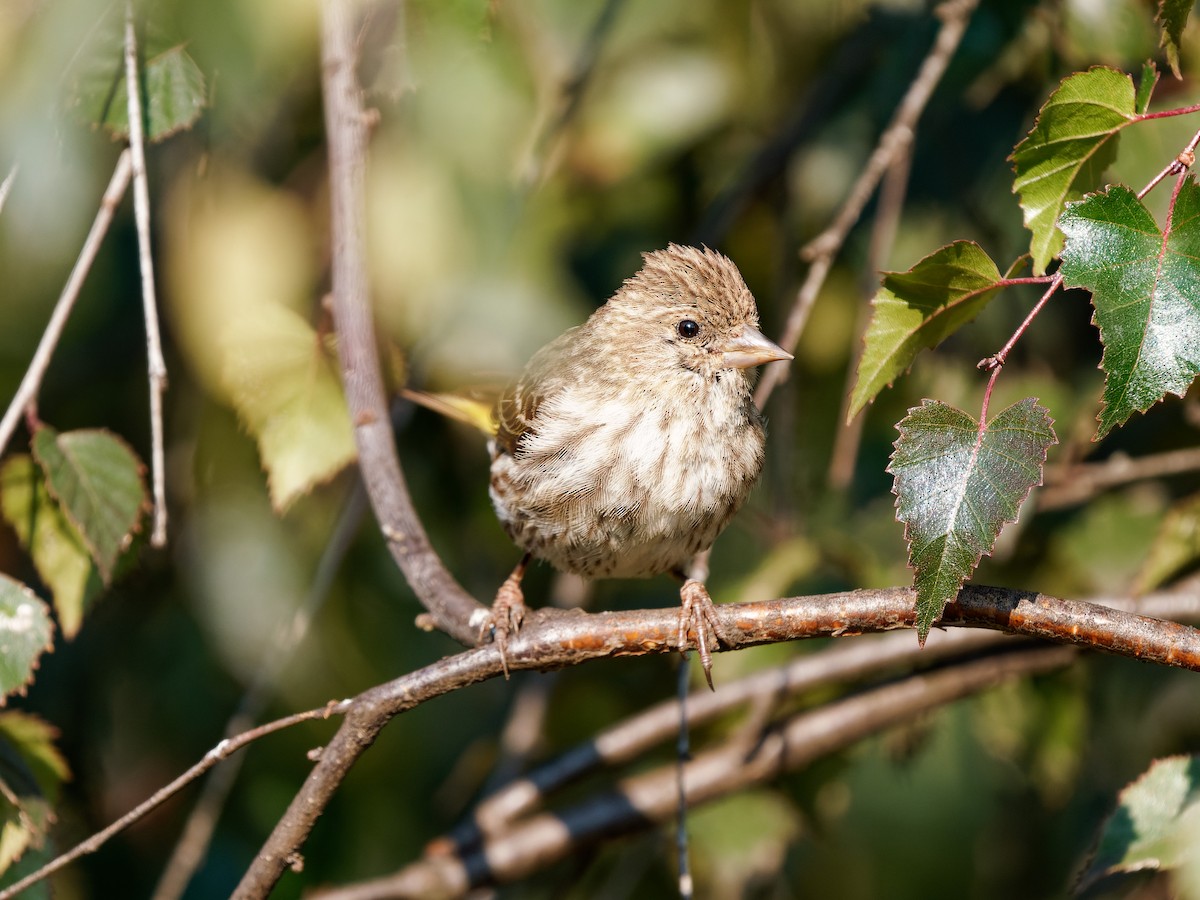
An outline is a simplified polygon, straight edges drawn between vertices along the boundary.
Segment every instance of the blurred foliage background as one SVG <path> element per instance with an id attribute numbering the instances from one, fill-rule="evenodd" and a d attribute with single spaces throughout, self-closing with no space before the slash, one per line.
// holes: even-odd
<path id="1" fill-rule="evenodd" d="M 397 8 L 380 3 L 364 28 L 362 78 L 378 111 L 369 177 L 372 289 L 393 356 L 417 383 L 439 389 L 504 379 L 544 342 L 582 319 L 640 265 L 639 252 L 674 242 L 707 243 L 734 258 L 758 299 L 767 334 L 777 334 L 804 269 L 796 251 L 830 221 L 929 47 L 937 26 L 928 3 L 839 0 L 410 1 Z M 156 0 L 138 6 L 147 32 L 163 43 L 182 42 L 206 76 L 209 108 L 195 128 L 149 150 L 158 273 L 168 344 L 168 480 L 173 536 L 167 551 L 142 551 L 140 564 L 94 606 L 81 633 L 46 657 L 31 691 L 16 703 L 55 724 L 73 774 L 60 805 L 56 843 L 66 848 L 119 815 L 206 753 L 304 596 L 354 479 L 345 472 L 275 515 L 254 441 L 239 424 L 223 374 L 238 313 L 265 305 L 326 330 L 327 207 L 316 0 Z M 701 885 L 714 896 L 991 898 L 1062 895 L 1118 790 L 1160 754 L 1200 750 L 1200 700 L 1189 675 L 1107 658 L 1087 658 L 1066 673 L 1006 687 L 870 741 L 761 791 L 697 812 L 692 821 Z M 867 262 L 872 208 L 848 241 L 818 301 L 788 382 L 771 400 L 767 474 L 713 555 L 711 590 L 722 601 L 909 582 L 886 467 L 897 420 L 925 395 L 974 410 L 983 387 L 974 362 L 998 350 L 1036 298 L 1035 288 L 1010 291 L 869 408 L 850 483 L 831 486 L 828 472 L 864 306 L 878 278 Z M 1135 71 L 1158 50 L 1152 9 L 1138 0 L 984 1 L 916 133 L 906 206 L 885 268 L 903 269 L 951 239 L 976 239 L 1002 264 L 1028 248 L 1006 158 L 1060 78 L 1098 63 Z M 552 754 L 674 691 L 673 658 L 604 661 L 553 676 L 525 674 L 444 697 L 396 721 L 356 768 L 305 848 L 305 884 L 342 883 L 392 870 L 455 822 L 486 782 L 514 691 L 541 678 L 552 694 L 538 757 Z M 120 147 L 72 108 L 78 62 L 123 13 L 107 0 L 0 2 L 0 174 L 21 167 L 0 221 L 0 395 L 14 393 L 96 208 Z M 412 627 L 419 608 L 366 517 L 313 626 L 277 679 L 270 717 L 344 697 L 454 651 L 453 642 Z M 57 427 L 107 426 L 149 457 L 144 353 L 133 217 L 125 201 L 39 396 L 39 415 Z M 1079 506 L 1025 514 L 974 580 L 1078 597 L 1128 593 L 1161 517 L 1199 482 L 1195 476 L 1117 490 Z M 1000 380 L 996 408 L 1032 394 L 1052 411 L 1061 440 L 1049 463 L 1195 445 L 1198 415 L 1191 400 L 1167 402 L 1093 447 L 1100 350 L 1085 296 L 1065 295 L 1040 316 Z M 487 503 L 487 457 L 478 437 L 422 411 L 404 411 L 398 431 L 405 471 L 436 548 L 473 594 L 487 600 L 517 558 Z M 223 896 L 230 890 L 309 769 L 305 753 L 332 733 L 326 724 L 297 727 L 253 746 L 188 898 Z M 56 879 L 58 897 L 148 896 L 177 837 L 194 789 Z M 627 840 L 505 892 L 508 896 L 649 897 L 669 892 L 673 857 L 666 833 Z M 1197 126 L 1187 117 L 1128 129 L 1111 179 L 1139 186 L 1174 156 Z M 598 584 L 595 607 L 671 606 L 676 588 L 665 579 Z M 821 648 L 816 641 L 719 657 L 716 680 Z M 0 569 L 37 583 L 12 534 L 0 530 Z M 1197 102 L 1196 83 L 1164 78 L 1155 108 Z M 527 581 L 531 601 L 550 597 L 552 574 L 542 566 Z M 272 354 L 272 332 L 259 330 L 250 346 Z M 302 879 L 286 877 L 277 896 L 298 896 Z M 582 72 L 581 91 L 568 102 L 563 91 Z"/>

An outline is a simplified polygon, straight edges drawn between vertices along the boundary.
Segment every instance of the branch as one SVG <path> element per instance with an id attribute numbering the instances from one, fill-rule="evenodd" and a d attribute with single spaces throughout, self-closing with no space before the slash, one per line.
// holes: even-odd
<path id="1" fill-rule="evenodd" d="M 354 72 L 354 32 L 347 0 L 323 0 L 322 79 L 330 169 L 333 312 L 346 397 L 354 429 L 362 477 L 388 547 L 417 597 L 432 615 L 436 625 L 466 645 L 477 640 L 477 629 L 470 624 L 472 615 L 483 608 L 458 585 L 437 556 L 412 505 L 398 457 L 388 412 L 368 294 L 364 240 L 364 189 L 367 121 Z"/>
<path id="2" fill-rule="evenodd" d="M 833 223 L 802 250 L 802 255 L 812 263 L 791 310 L 779 343 L 785 350 L 794 351 L 813 305 L 836 255 L 885 172 L 890 168 L 898 154 L 907 152 L 913 140 L 915 126 L 962 38 L 978 0 L 946 0 L 934 12 L 943 22 L 934 43 L 868 161 Z M 761 409 L 778 383 L 782 381 L 788 371 L 785 363 L 772 363 L 766 366 L 755 394 L 755 403 Z"/>
<path id="3" fill-rule="evenodd" d="M 500 650 L 491 644 L 464 652 L 361 695 L 352 702 L 345 721 L 245 875 L 234 897 L 244 900 L 266 896 L 288 866 L 299 860 L 300 847 L 357 758 L 371 745 L 388 720 L 426 700 L 502 673 Z M 1200 671 L 1200 631 L 1191 627 L 1084 602 L 1061 600 L 1038 594 L 997 588 L 968 586 L 946 608 L 940 625 L 987 628 L 1085 646 L 1148 661 Z M 674 608 L 593 614 L 544 609 L 530 611 L 519 635 L 509 641 L 506 656 L 508 670 L 561 668 L 600 658 L 678 651 L 678 610 Z M 914 597 L 912 589 L 887 589 L 717 606 L 722 629 L 729 638 L 726 649 L 815 637 L 834 637 L 913 627 Z"/>
<path id="4" fill-rule="evenodd" d="M 35 400 L 51 358 L 85 280 L 113 218 L 116 209 L 128 188 L 132 169 L 130 149 L 121 153 L 90 230 L 56 305 L 32 360 L 0 424 L 0 453 L 7 446 L 25 409 Z"/>
<path id="5" fill-rule="evenodd" d="M 143 122 L 138 72 L 133 0 L 126 0 L 124 51 L 130 148 L 133 171 L 133 187 L 144 317 L 146 326 L 152 443 L 152 472 L 154 507 L 154 524 L 150 542 L 153 547 L 164 547 L 167 539 L 167 512 L 165 496 L 165 472 L 162 397 L 167 385 L 167 372 L 161 343 L 150 241 L 150 208 L 144 146 Z"/>
<path id="6" fill-rule="evenodd" d="M 1134 482 L 1200 471 L 1200 448 L 1186 448 L 1134 458 L 1119 453 L 1101 462 L 1069 464 L 1046 468 L 1045 483 L 1037 499 L 1039 510 L 1049 510 L 1078 504 L 1107 489 Z"/>
<path id="7" fill-rule="evenodd" d="M 763 730 L 737 736 L 718 747 L 701 753 L 684 766 L 683 777 L 689 802 L 695 806 L 773 780 L 884 729 L 908 722 L 918 715 L 1016 677 L 1050 671 L 1070 663 L 1076 654 L 1066 647 L 1034 647 L 981 659 L 887 684 L 813 710 L 791 715 Z M 673 815 L 676 798 L 676 766 L 672 764 L 620 780 L 612 790 L 551 813 L 542 813 L 515 824 L 456 858 L 445 841 L 433 842 L 427 858 L 390 877 L 319 895 L 328 900 L 362 900 L 399 897 L 460 896 L 473 886 L 521 879 L 592 843 L 666 822 Z"/>
<path id="8" fill-rule="evenodd" d="M 490 644 L 448 658 L 348 699 L 281 719 L 220 742 L 202 761 L 116 822 L 0 894 L 3 900 L 97 848 L 117 833 L 135 823 L 217 763 L 253 740 L 303 721 L 343 714 L 347 717 L 244 878 L 237 897 L 264 897 L 290 862 L 350 768 L 391 718 L 428 700 L 503 673 L 499 649 Z M 1190 620 L 1200 619 L 1200 582 L 1188 581 L 1182 589 L 1133 600 L 1105 600 L 1106 605 L 1062 600 L 998 588 L 967 586 L 946 610 L 941 624 L 994 629 L 1021 635 L 1048 636 L 1149 661 L 1200 670 L 1200 631 L 1176 623 L 1122 611 L 1119 606 Z M 509 646 L 509 669 L 544 669 L 580 664 L 591 659 L 676 651 L 678 609 L 672 608 L 600 614 L 544 609 L 531 611 L 522 632 Z M 887 589 L 719 606 L 717 610 L 727 631 L 755 620 L 764 623 L 760 635 L 742 632 L 736 646 L 818 637 L 832 637 L 912 627 L 913 597 L 909 589 Z M 827 665 L 833 678 L 851 678 L 914 658 L 933 659 L 990 644 L 989 635 L 933 638 L 918 655 L 911 634 L 893 637 L 882 651 L 879 642 L 799 661 L 785 671 L 799 688 L 828 683 L 830 676 L 816 670 Z M 727 710 L 721 691 L 690 698 L 693 723 Z M 547 779 L 565 781 L 582 772 L 578 761 L 567 761 L 563 773 Z M 504 800 L 493 807 L 501 816 L 520 811 L 521 806 Z M 1095 629 L 1102 623 L 1128 631 L 1123 637 Z M 899 637 L 910 641 L 910 651 L 901 649 Z M 754 677 L 778 679 L 777 672 Z M 678 720 L 672 712 L 672 731 Z"/>

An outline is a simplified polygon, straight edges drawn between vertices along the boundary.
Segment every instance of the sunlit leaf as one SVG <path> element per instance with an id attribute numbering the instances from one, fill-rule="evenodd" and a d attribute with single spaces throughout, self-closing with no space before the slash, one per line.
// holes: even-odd
<path id="1" fill-rule="evenodd" d="M 931 627 L 985 553 L 990 553 L 1003 526 L 1016 520 L 1020 507 L 1032 487 L 1040 484 L 1047 449 L 1057 442 L 1048 413 L 1028 397 L 993 417 L 981 433 L 978 422 L 965 413 L 937 401 L 926 400 L 921 407 L 913 408 L 897 426 L 899 433 L 889 470 L 894 476 L 897 516 L 906 526 L 910 565 L 915 569 L 918 638 L 923 643 Z"/>
<path id="2" fill-rule="evenodd" d="M 1180 189 L 1169 235 L 1165 239 L 1149 211 L 1129 188 L 1118 185 L 1070 206 L 1059 221 L 1067 238 L 1061 269 L 1067 287 L 1084 287 L 1093 293 L 1094 317 L 1104 348 L 1101 367 L 1106 374 L 1097 440 L 1138 411 L 1142 413 L 1168 393 L 1182 396 L 1200 371 L 1200 189 L 1190 177 Z"/>
<path id="3" fill-rule="evenodd" d="M 70 639 L 78 632 L 84 612 L 101 591 L 103 585 L 89 552 L 80 535 L 48 493 L 43 474 L 29 455 L 20 454 L 8 457 L 0 468 L 0 509 L 6 522 L 14 529 L 22 546 L 30 555 L 42 581 L 51 591 L 63 634 Z"/>
<path id="4" fill-rule="evenodd" d="M 148 507 L 148 498 L 143 479 L 144 467 L 132 450 L 116 436 L 104 430 L 82 430 L 60 433 L 46 425 L 35 432 L 32 445 L 35 458 L 44 473 L 48 490 L 86 545 L 105 582 L 110 582 L 118 556 L 130 545 Z"/>
<path id="5" fill-rule="evenodd" d="M 1111 875 L 1147 869 L 1170 869 L 1179 865 L 1184 854 L 1194 851 L 1183 838 L 1192 833 L 1200 807 L 1200 756 L 1175 756 L 1155 761 L 1146 772 L 1119 793 L 1117 807 L 1105 824 L 1088 865 L 1076 884 L 1077 894 Z"/>
<path id="6" fill-rule="evenodd" d="M 873 301 L 872 317 L 864 339 L 864 347 L 848 412 L 850 420 L 886 386 L 907 369 L 921 349 L 932 348 L 977 315 L 995 294 L 1001 275 L 993 262 L 977 243 L 958 241 L 936 251 L 923 259 L 906 272 L 887 273 Z"/>
<path id="7" fill-rule="evenodd" d="M 6 698 L 14 692 L 23 693 L 26 686 L 31 682 L 41 654 L 50 649 L 53 631 L 48 608 L 29 588 L 0 572 L 0 697 Z M 5 699 L 0 699 L 0 705 L 4 705 Z"/>
<path id="8" fill-rule="evenodd" d="M 1183 32 L 1189 15 L 1195 4 L 1195 0 L 1160 0 L 1156 20 L 1161 30 L 1160 45 L 1164 49 L 1169 66 L 1176 78 L 1180 78 L 1179 53 Z"/>
<path id="9" fill-rule="evenodd" d="M 327 481 L 355 458 L 356 452 L 349 415 L 335 363 L 318 335 L 299 315 L 282 306 L 264 304 L 228 327 L 224 343 L 224 386 L 240 416 L 257 441 L 263 466 L 267 472 L 273 506 L 280 512 L 315 485 Z"/>
<path id="10" fill-rule="evenodd" d="M 1034 127 L 1010 157 L 1015 172 L 1014 189 L 1019 195 L 1026 225 L 1032 233 L 1031 248 L 1035 274 L 1042 274 L 1061 248 L 1063 237 L 1056 224 L 1066 202 L 1097 186 L 1104 169 L 1115 159 L 1118 131 L 1136 119 L 1136 102 L 1133 82 L 1127 75 L 1113 69 L 1098 67 L 1066 78 L 1043 106 Z"/>
<path id="11" fill-rule="evenodd" d="M 24 712 L 8 711 L 0 714 L 0 872 L 4 872 L 29 849 L 44 847 L 49 828 L 55 821 L 54 811 L 61 783 L 70 776 L 67 764 L 54 743 L 58 736 L 57 729 L 38 718 Z"/>

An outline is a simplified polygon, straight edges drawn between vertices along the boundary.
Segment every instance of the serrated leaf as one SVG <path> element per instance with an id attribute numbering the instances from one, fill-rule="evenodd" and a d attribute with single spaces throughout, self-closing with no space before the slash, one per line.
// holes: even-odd
<path id="1" fill-rule="evenodd" d="M 89 552 L 78 532 L 49 495 L 42 473 L 30 456 L 21 454 L 8 457 L 0 468 L 0 512 L 15 532 L 22 546 L 30 555 L 42 581 L 51 591 L 63 635 L 71 639 L 78 631 L 85 611 L 101 592 L 103 584 Z"/>
<path id="2" fill-rule="evenodd" d="M 1186 852 L 1195 852 L 1180 838 L 1191 832 L 1200 809 L 1200 756 L 1174 756 L 1155 761 L 1146 772 L 1120 792 L 1117 807 L 1104 826 L 1089 863 L 1077 882 L 1076 892 L 1082 892 L 1110 875 L 1148 869 L 1168 869 L 1178 866 Z"/>
<path id="3" fill-rule="evenodd" d="M 974 418 L 945 404 L 927 399 L 897 425 L 899 434 L 888 470 L 893 474 L 898 519 L 904 523 L 910 564 L 915 570 L 918 638 L 923 643 L 932 625 L 986 552 L 990 553 L 1003 526 L 1014 521 L 1028 492 L 1041 482 L 1046 452 L 1057 441 L 1048 412 L 1028 397 L 993 417 L 982 431 Z"/>
<path id="4" fill-rule="evenodd" d="M 140 70 L 143 112 L 146 140 L 156 143 L 195 124 L 207 104 L 205 80 L 202 72 L 182 44 L 161 48 L 161 42 L 153 41 Z M 119 28 L 120 16 L 99 28 L 83 61 L 73 73 L 73 104 L 87 123 L 106 129 L 119 139 L 128 139 L 128 109 L 124 57 L 123 30 Z"/>
<path id="5" fill-rule="evenodd" d="M 885 387 L 906 370 L 921 350 L 934 347 L 964 324 L 972 320 L 995 295 L 1001 276 L 995 264 L 977 244 L 967 241 L 958 241 L 935 251 L 907 271 L 886 273 L 880 289 L 873 300 L 873 312 L 864 340 L 864 347 L 847 415 L 850 420 Z"/>
<path id="6" fill-rule="evenodd" d="M 315 331 L 297 313 L 276 304 L 263 304 L 229 325 L 224 342 L 224 387 L 243 421 L 257 441 L 263 466 L 267 470 L 272 503 L 277 511 L 283 511 L 299 496 L 332 477 L 355 458 L 356 452 L 348 411 L 334 362 Z"/>
<path id="7" fill-rule="evenodd" d="M 1171 507 L 1162 519 L 1135 583 L 1135 592 L 1140 594 L 1161 586 L 1200 562 L 1200 495 L 1193 495 Z"/>
<path id="8" fill-rule="evenodd" d="M 35 432 L 32 444 L 34 456 L 45 476 L 48 490 L 83 540 L 106 584 L 111 580 L 115 564 L 122 551 L 131 543 L 149 503 L 143 479 L 144 468 L 137 456 L 123 441 L 105 430 L 78 430 L 61 434 L 46 425 Z"/>
<path id="9" fill-rule="evenodd" d="M 30 848 L 36 849 L 44 846 L 50 826 L 55 822 L 54 809 L 62 782 L 69 777 L 69 768 L 54 743 L 58 736 L 57 729 L 40 719 L 27 713 L 8 711 L 0 715 L 0 872 L 4 872 Z"/>
<path id="10" fill-rule="evenodd" d="M 47 605 L 26 586 L 0 572 L 0 705 L 4 705 L 8 696 L 15 692 L 23 693 L 26 686 L 31 682 L 41 654 L 51 648 L 53 629 Z"/>
<path id="11" fill-rule="evenodd" d="M 1042 274 L 1061 248 L 1063 238 L 1056 223 L 1066 203 L 1099 183 L 1104 169 L 1115 159 L 1118 131 L 1136 119 L 1135 91 L 1132 81 L 1127 75 L 1113 69 L 1098 67 L 1066 78 L 1043 106 L 1032 130 L 1010 156 L 1015 175 L 1013 191 L 1018 192 L 1026 226 L 1032 232 L 1031 247 L 1035 274 Z"/>
<path id="12" fill-rule="evenodd" d="M 1160 0 L 1156 21 L 1159 25 L 1161 30 L 1160 45 L 1165 51 L 1169 65 L 1176 78 L 1180 78 L 1179 51 L 1187 18 L 1195 4 L 1195 0 Z"/>
<path id="13" fill-rule="evenodd" d="M 1119 185 L 1070 205 L 1059 222 L 1067 238 L 1060 267 L 1067 287 L 1084 287 L 1092 293 L 1094 317 L 1104 347 L 1101 366 L 1106 375 L 1097 441 L 1136 412 L 1143 412 L 1170 392 L 1182 396 L 1200 370 L 1200 187 L 1189 177 L 1178 194 L 1170 234 L 1165 239 L 1149 211 L 1129 188 Z"/>

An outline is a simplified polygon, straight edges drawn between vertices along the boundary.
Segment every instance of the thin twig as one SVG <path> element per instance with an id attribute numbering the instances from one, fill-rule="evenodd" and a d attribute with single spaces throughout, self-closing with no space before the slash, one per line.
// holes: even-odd
<path id="1" fill-rule="evenodd" d="M 857 315 L 852 355 L 847 368 L 836 434 L 827 475 L 829 487 L 836 491 L 845 490 L 852 482 L 865 416 L 857 416 L 847 422 L 847 412 L 864 347 L 863 338 L 870 320 L 871 302 L 878 287 L 876 273 L 884 267 L 892 248 L 903 208 L 912 161 L 911 146 L 892 161 L 882 182 L 878 207 L 872 226 L 871 236 L 861 290 L 862 296 Z"/>
<path id="2" fill-rule="evenodd" d="M 150 207 L 144 145 L 143 120 L 140 92 L 133 0 L 126 0 L 124 50 L 130 149 L 132 155 L 134 207 L 137 232 L 144 318 L 146 325 L 152 447 L 151 463 L 154 505 L 154 522 L 150 542 L 153 547 L 164 547 L 167 540 L 167 511 L 165 495 L 165 464 L 162 399 L 167 386 L 167 371 L 161 344 L 150 236 Z"/>
<path id="3" fill-rule="evenodd" d="M 1077 505 L 1108 489 L 1129 483 L 1200 471 L 1200 448 L 1186 448 L 1135 458 L 1119 453 L 1101 462 L 1089 463 L 1078 463 L 1049 467 L 1045 470 L 1044 485 L 1038 496 L 1038 508 L 1043 511 Z"/>
<path id="4" fill-rule="evenodd" d="M 14 164 L 2 183 L 0 183 L 0 213 L 2 211 L 8 196 L 15 181 L 19 166 Z"/>
<path id="5" fill-rule="evenodd" d="M 805 247 L 802 253 L 812 264 L 795 300 L 779 343 L 785 350 L 794 351 L 813 305 L 835 257 L 879 182 L 898 153 L 907 151 L 912 142 L 915 125 L 946 69 L 965 31 L 978 0 L 946 0 L 934 12 L 943 22 L 933 45 L 884 132 L 832 224 Z M 787 372 L 786 363 L 773 363 L 766 366 L 755 394 L 755 401 L 760 409 Z"/>
<path id="6" fill-rule="evenodd" d="M 8 900 L 36 882 L 43 880 L 76 860 L 97 850 L 113 837 L 147 815 L 220 762 L 247 745 L 266 736 L 303 722 L 327 718 L 344 712 L 348 701 L 337 701 L 320 708 L 290 715 L 221 741 L 198 762 L 170 783 L 157 791 L 142 803 L 103 829 L 34 872 L 0 891 L 0 900 Z"/>
<path id="7" fill-rule="evenodd" d="M 526 192 L 534 190 L 551 175 L 561 156 L 561 146 L 569 125 L 577 114 L 597 63 L 605 40 L 610 33 L 623 0 L 606 0 L 591 28 L 569 75 L 556 93 L 555 104 L 557 111 L 549 125 L 538 129 L 532 137 L 519 169 L 519 185 Z M 538 118 L 543 121 L 550 117 L 547 113 Z"/>
<path id="8" fill-rule="evenodd" d="M 132 168 L 130 151 L 126 148 L 119 157 L 88 235 L 60 296 L 31 362 L 0 424 L 0 453 L 8 445 L 23 413 L 36 398 L 49 363 L 84 282 L 112 220 L 116 209 L 129 185 Z"/>
<path id="9" fill-rule="evenodd" d="M 336 575 L 367 511 L 367 500 L 361 480 L 356 479 L 318 563 L 307 594 L 270 646 L 271 650 L 261 664 L 225 729 L 225 734 L 232 737 L 252 727 L 274 694 L 280 672 L 293 657 L 294 651 L 307 634 L 314 618 L 329 595 Z M 189 816 L 152 896 L 153 900 L 173 900 L 183 895 L 193 874 L 206 853 L 219 817 L 241 767 L 242 756 L 213 772 L 207 781 Z"/>

